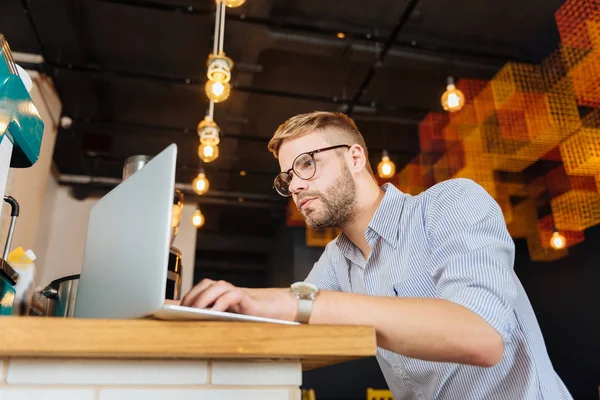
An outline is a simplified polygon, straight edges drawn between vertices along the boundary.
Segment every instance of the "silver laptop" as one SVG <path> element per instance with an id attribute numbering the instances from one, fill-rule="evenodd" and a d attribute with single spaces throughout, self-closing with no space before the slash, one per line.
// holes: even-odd
<path id="1" fill-rule="evenodd" d="M 142 168 L 103 197 L 93 206 L 90 213 L 82 269 L 77 292 L 74 316 L 81 318 L 102 318 L 113 319 L 154 317 L 159 319 L 182 320 L 221 320 L 267 322 L 296 325 L 296 322 L 243 315 L 229 312 L 219 312 L 208 309 L 200 309 L 170 304 L 165 300 L 170 242 L 172 198 L 174 194 L 177 148 L 173 143 Z"/>

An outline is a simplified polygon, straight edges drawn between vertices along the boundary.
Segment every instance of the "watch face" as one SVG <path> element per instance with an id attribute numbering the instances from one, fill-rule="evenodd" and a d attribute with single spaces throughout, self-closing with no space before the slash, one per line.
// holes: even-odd
<path id="1" fill-rule="evenodd" d="M 293 292 L 300 296 L 310 296 L 315 294 L 318 290 L 316 286 L 310 283 L 306 282 L 297 282 L 293 284 L 292 284 L 291 288 Z"/>

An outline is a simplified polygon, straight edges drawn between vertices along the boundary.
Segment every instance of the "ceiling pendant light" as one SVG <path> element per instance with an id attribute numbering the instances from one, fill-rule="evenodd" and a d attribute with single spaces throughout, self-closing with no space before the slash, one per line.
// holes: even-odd
<path id="1" fill-rule="evenodd" d="M 216 103 L 224 101 L 229 97 L 231 88 L 229 83 L 231 79 L 231 72 L 234 66 L 234 62 L 229 57 L 225 56 L 224 52 L 220 51 L 218 55 L 210 54 L 207 61 L 207 76 L 208 80 L 205 87 L 205 91 L 208 98 Z"/>
<path id="2" fill-rule="evenodd" d="M 383 150 L 382 159 L 377 168 L 378 174 L 381 178 L 390 178 L 394 176 L 396 168 L 394 163 L 390 159 L 388 155 L 387 151 Z"/>
<path id="3" fill-rule="evenodd" d="M 192 184 L 193 188 L 194 191 L 199 195 L 201 195 L 207 192 L 209 188 L 210 184 L 203 171 L 201 170 L 197 177 L 194 180 Z"/>
<path id="4" fill-rule="evenodd" d="M 562 235 L 555 229 L 553 234 L 550 240 L 550 244 L 553 249 L 556 250 L 560 250 L 565 248 L 567 243 L 566 242 L 566 238 Z"/>
<path id="5" fill-rule="evenodd" d="M 456 88 L 454 84 L 454 79 L 451 77 L 447 77 L 447 88 L 441 98 L 441 102 L 444 110 L 451 112 L 456 112 L 460 110 L 464 106 L 465 102 L 465 98 L 464 94 L 460 90 Z"/>
<path id="6" fill-rule="evenodd" d="M 199 208 L 197 208 L 193 214 L 192 217 L 192 223 L 196 228 L 200 228 L 204 225 L 205 221 L 205 217 L 204 216 Z"/>
<path id="7" fill-rule="evenodd" d="M 198 156 L 206 163 L 212 162 L 218 158 L 219 152 L 218 144 L 220 143 L 220 139 L 219 134 L 220 130 L 217 124 L 213 121 L 212 117 L 213 103 L 211 102 L 209 113 L 198 125 L 197 130 L 200 140 L 200 145 L 198 149 Z"/>

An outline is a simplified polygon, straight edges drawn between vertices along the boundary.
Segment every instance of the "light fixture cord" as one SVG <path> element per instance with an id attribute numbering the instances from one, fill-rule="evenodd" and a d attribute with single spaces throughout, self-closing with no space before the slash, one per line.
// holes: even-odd
<path id="1" fill-rule="evenodd" d="M 220 15 L 221 13 L 221 2 L 222 1 L 218 0 L 216 4 L 215 28 L 214 32 L 213 45 L 213 56 L 217 56 L 218 52 L 219 40 L 220 26 L 219 26 L 221 19 Z"/>
<path id="2" fill-rule="evenodd" d="M 225 21 L 226 7 L 224 3 L 220 1 L 219 6 L 221 7 L 220 16 L 219 14 L 220 20 L 220 25 L 219 44 L 219 53 L 223 52 L 224 33 L 225 25 Z"/>
<path id="3" fill-rule="evenodd" d="M 209 108 L 208 117 L 211 119 L 209 120 L 214 120 L 214 103 L 211 99 L 209 102 Z"/>

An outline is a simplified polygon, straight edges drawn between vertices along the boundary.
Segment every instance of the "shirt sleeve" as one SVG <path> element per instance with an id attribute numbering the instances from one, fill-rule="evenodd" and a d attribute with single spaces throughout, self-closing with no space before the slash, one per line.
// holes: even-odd
<path id="1" fill-rule="evenodd" d="M 430 271 L 440 297 L 465 307 L 477 314 L 496 330 L 506 343 L 510 343 L 511 333 L 515 325 L 514 304 L 517 294 L 518 280 L 514 272 L 514 243 L 507 230 L 503 215 L 497 202 L 479 185 L 469 179 L 455 179 L 446 183 L 433 203 L 428 229 L 432 247 Z"/>
<path id="2" fill-rule="evenodd" d="M 334 242 L 330 242 L 326 247 L 325 250 L 319 259 L 313 266 L 305 281 L 313 284 L 321 290 L 338 291 L 342 291 L 336 275 L 335 264 L 331 259 L 331 250 L 330 246 L 332 246 Z"/>

